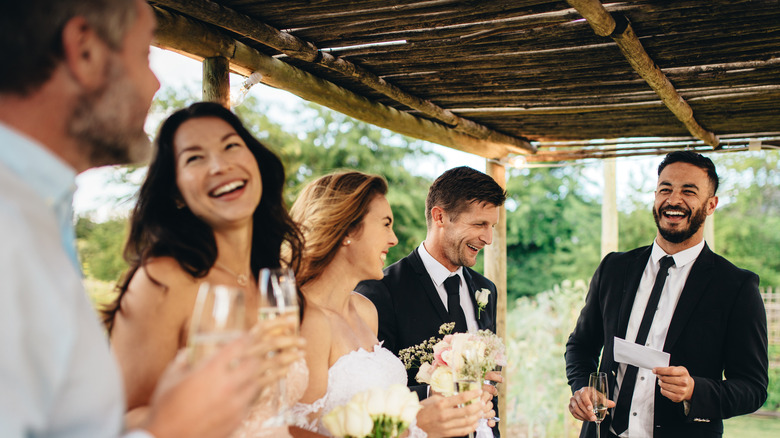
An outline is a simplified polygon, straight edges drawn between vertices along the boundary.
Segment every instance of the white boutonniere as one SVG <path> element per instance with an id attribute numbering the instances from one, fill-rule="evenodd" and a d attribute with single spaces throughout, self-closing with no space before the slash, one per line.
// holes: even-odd
<path id="1" fill-rule="evenodd" d="M 478 308 L 478 313 L 477 317 L 479 320 L 481 311 L 483 311 L 489 302 L 490 292 L 487 288 L 483 288 L 476 291 L 475 294 L 476 301 Z"/>

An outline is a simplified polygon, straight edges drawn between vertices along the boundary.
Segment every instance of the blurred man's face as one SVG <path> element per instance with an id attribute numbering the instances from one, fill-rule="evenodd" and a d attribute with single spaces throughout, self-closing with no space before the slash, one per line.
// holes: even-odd
<path id="1" fill-rule="evenodd" d="M 148 138 L 144 130 L 144 123 L 154 95 L 159 87 L 159 82 L 149 66 L 149 48 L 157 25 L 151 8 L 141 0 L 136 0 L 137 18 L 125 36 L 121 50 L 112 54 L 107 62 L 105 85 L 97 90 L 83 93 L 75 108 L 69 124 L 71 134 L 79 140 L 93 167 L 112 164 L 123 164 L 144 161 L 151 151 Z"/>

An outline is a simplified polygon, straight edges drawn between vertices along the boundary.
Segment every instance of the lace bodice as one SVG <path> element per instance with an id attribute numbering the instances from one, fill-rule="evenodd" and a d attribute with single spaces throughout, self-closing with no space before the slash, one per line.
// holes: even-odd
<path id="1" fill-rule="evenodd" d="M 293 412 L 297 426 L 331 437 L 319 419 L 336 407 L 348 403 L 355 394 L 377 387 L 384 388 L 395 383 L 406 384 L 407 376 L 405 368 L 400 360 L 391 352 L 379 344 L 374 346 L 373 351 L 367 351 L 363 348 L 351 352 L 339 358 L 328 370 L 328 378 L 327 391 L 323 397 L 311 404 L 298 403 L 293 408 Z M 427 435 L 416 426 L 412 426 L 410 437 L 417 438 L 423 438 Z"/>
<path id="2" fill-rule="evenodd" d="M 274 414 L 275 406 L 271 401 L 279 395 L 279 387 L 274 386 L 264 391 L 258 398 L 257 402 L 253 405 L 249 413 L 239 429 L 230 438 L 291 438 L 286 426 L 280 427 L 263 427 L 264 423 Z M 309 372 L 304 360 L 300 360 L 290 366 L 284 383 L 285 387 L 287 406 L 293 406 L 303 395 L 308 385 Z"/>

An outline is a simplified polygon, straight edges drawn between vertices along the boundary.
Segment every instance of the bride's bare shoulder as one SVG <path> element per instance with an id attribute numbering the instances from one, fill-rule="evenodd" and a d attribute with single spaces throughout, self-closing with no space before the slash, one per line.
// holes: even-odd
<path id="1" fill-rule="evenodd" d="M 373 330 L 375 335 L 378 329 L 378 314 L 375 306 L 370 300 L 359 293 L 353 292 L 350 297 L 351 302 L 361 319 Z"/>

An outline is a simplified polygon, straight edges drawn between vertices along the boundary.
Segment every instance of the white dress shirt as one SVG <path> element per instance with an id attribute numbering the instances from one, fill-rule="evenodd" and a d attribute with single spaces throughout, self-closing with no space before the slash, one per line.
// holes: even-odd
<path id="1" fill-rule="evenodd" d="M 656 350 L 663 350 L 670 323 L 678 301 L 693 265 L 706 243 L 703 241 L 690 248 L 672 255 L 675 263 L 669 270 L 645 345 Z M 656 376 L 650 371 L 639 367 L 630 410 L 628 428 L 620 437 L 627 438 L 649 438 L 653 437 L 654 419 L 654 403 Z M 629 320 L 625 339 L 631 342 L 635 341 L 660 265 L 660 259 L 668 255 L 654 242 L 650 258 L 643 272 L 634 301 Z M 616 402 L 626 369 L 626 364 L 619 364 L 615 397 Z"/>
<path id="2" fill-rule="evenodd" d="M 459 297 L 460 303 L 466 318 L 467 328 L 469 332 L 475 332 L 479 329 L 475 314 L 474 306 L 469 295 L 469 291 L 463 275 L 463 268 L 461 265 L 455 272 L 451 272 L 432 256 L 428 252 L 425 247 L 423 242 L 419 247 L 418 252 L 429 276 L 433 282 L 439 296 L 445 308 L 449 311 L 448 306 L 448 299 L 447 292 L 444 285 L 444 281 L 451 276 L 457 275 L 460 279 Z"/>
<path id="3" fill-rule="evenodd" d="M 64 164 L 39 145 L 0 123 L 0 157 L 0 292 L 0 421 L 0 436 L 6 438 L 99 438 L 119 436 L 123 428 L 124 398 L 118 366 L 109 350 L 108 341 L 82 286 L 80 272 L 74 265 L 74 250 L 64 248 L 75 243 L 70 236 L 63 236 L 63 225 L 69 223 L 72 231 L 71 209 L 62 207 L 62 192 L 71 193 L 76 172 L 63 171 Z M 150 436 L 140 431 L 130 435 Z"/>

